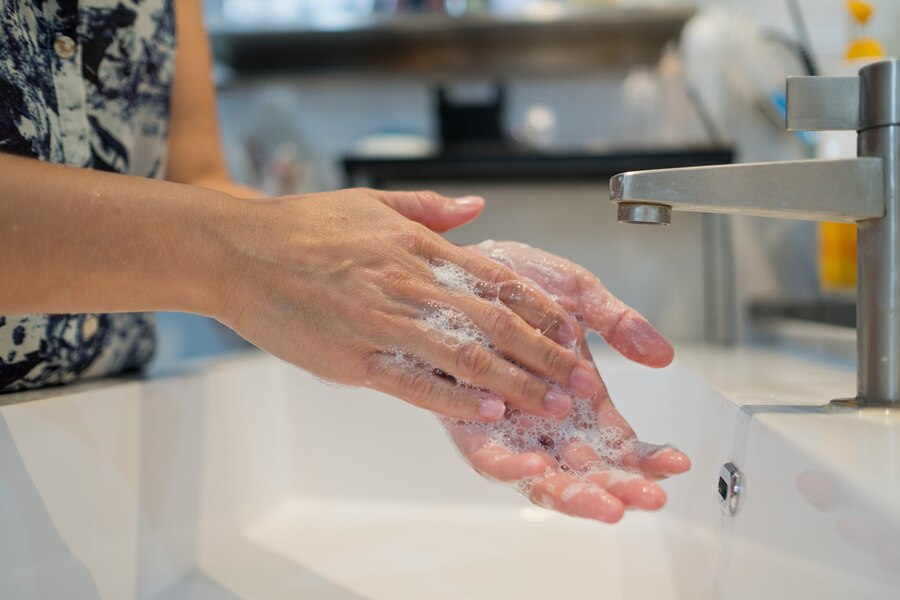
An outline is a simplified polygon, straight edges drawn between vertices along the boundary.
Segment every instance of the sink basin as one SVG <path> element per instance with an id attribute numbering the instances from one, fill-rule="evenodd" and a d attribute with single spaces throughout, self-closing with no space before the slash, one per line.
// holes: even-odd
<path id="1" fill-rule="evenodd" d="M 0 598 L 296 599 L 359 600 L 543 598 L 670 599 L 816 598 L 893 599 L 900 597 L 900 420 L 895 411 L 821 408 L 827 400 L 853 394 L 853 366 L 818 363 L 775 351 L 698 349 L 681 351 L 674 367 L 653 372 L 598 350 L 600 368 L 620 409 L 645 441 L 674 443 L 693 458 L 693 470 L 664 483 L 669 503 L 658 513 L 630 512 L 614 526 L 565 517 L 533 506 L 506 487 L 484 481 L 458 458 L 433 415 L 371 391 L 333 386 L 258 352 L 197 365 L 164 377 L 85 384 L 60 391 L 3 396 L 0 411 Z M 731 517 L 721 510 L 717 485 L 721 466 L 733 462 L 745 481 L 737 512 Z"/>

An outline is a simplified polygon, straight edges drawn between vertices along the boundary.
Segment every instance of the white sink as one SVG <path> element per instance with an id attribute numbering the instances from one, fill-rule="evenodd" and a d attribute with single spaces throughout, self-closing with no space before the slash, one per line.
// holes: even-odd
<path id="1" fill-rule="evenodd" d="M 595 598 L 617 599 L 900 599 L 900 420 L 896 412 L 823 410 L 815 407 L 833 398 L 852 395 L 855 377 L 851 368 L 812 363 L 789 355 L 747 350 L 683 350 L 675 366 L 662 371 L 647 370 L 601 352 L 600 367 L 618 405 L 645 441 L 674 443 L 693 458 L 693 471 L 664 483 L 670 502 L 660 513 L 631 513 L 613 526 L 564 517 L 532 506 L 506 487 L 485 482 L 456 456 L 434 416 L 370 391 L 333 387 L 264 355 L 253 352 L 156 379 L 89 384 L 61 391 L 1 397 L 0 420 L 0 598 L 320 599 L 343 600 Z M 720 509 L 716 492 L 720 467 L 731 460 L 741 470 L 746 486 L 738 512 L 729 518 Z"/>

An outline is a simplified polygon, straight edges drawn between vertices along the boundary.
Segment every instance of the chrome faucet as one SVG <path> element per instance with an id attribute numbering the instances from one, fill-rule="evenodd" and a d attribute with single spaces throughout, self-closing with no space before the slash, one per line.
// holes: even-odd
<path id="1" fill-rule="evenodd" d="M 848 402 L 856 406 L 900 406 L 900 61 L 886 60 L 863 67 L 856 77 L 790 77 L 787 81 L 787 128 L 793 131 L 858 130 L 858 157 L 853 159 L 791 161 L 660 170 L 617 174 L 611 181 L 611 201 L 618 206 L 618 221 L 630 223 L 669 224 L 672 211 L 743 214 L 784 218 L 857 223 L 858 233 L 857 352 L 857 397 Z"/>

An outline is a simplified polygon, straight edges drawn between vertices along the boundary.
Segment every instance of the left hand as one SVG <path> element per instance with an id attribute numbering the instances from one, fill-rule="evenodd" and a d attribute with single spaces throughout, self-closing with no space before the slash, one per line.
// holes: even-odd
<path id="1" fill-rule="evenodd" d="M 490 478 L 508 482 L 520 482 L 518 487 L 536 504 L 567 514 L 607 522 L 617 522 L 628 507 L 655 511 L 665 504 L 666 494 L 654 480 L 685 472 L 690 468 L 690 458 L 673 448 L 643 443 L 615 407 L 605 389 L 591 398 L 576 399 L 571 414 L 562 422 L 526 415 L 511 409 L 500 424 L 483 425 L 442 419 L 456 445 L 477 471 Z M 584 268 L 554 255 L 520 243 L 487 241 L 468 249 L 498 261 L 534 283 L 556 299 L 567 312 L 576 316 L 583 325 L 600 333 L 611 346 L 630 359 L 651 367 L 667 366 L 673 358 L 673 349 L 645 318 L 609 293 L 599 280 Z M 577 351 L 587 360 L 592 359 L 583 338 L 577 345 Z M 552 435 L 551 431 L 562 432 L 564 436 Z"/>
<path id="2" fill-rule="evenodd" d="M 501 422 L 486 424 L 444 418 L 440 419 L 456 445 L 475 470 L 490 479 L 512 483 L 535 504 L 570 515 L 612 523 L 621 519 L 626 508 L 657 510 L 665 504 L 666 494 L 654 480 L 685 472 L 691 467 L 689 457 L 670 446 L 657 446 L 639 441 L 635 433 L 613 404 L 608 394 L 604 392 L 592 398 L 575 398 L 571 414 L 562 421 L 525 414 L 509 408 Z"/>

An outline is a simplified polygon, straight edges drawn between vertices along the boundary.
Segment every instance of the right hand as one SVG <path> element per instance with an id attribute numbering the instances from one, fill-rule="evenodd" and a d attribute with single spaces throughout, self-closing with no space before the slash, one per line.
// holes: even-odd
<path id="1" fill-rule="evenodd" d="M 268 201 L 239 201 L 224 233 L 228 243 L 219 285 L 224 291 L 211 311 L 214 316 L 256 345 L 329 381 L 377 389 L 445 416 L 480 421 L 501 419 L 506 404 L 541 417 L 564 418 L 571 408 L 571 391 L 584 397 L 603 387 L 589 362 L 564 347 L 578 337 L 580 329 L 549 297 L 494 261 L 454 246 L 424 226 L 441 229 L 470 220 L 481 211 L 481 199 L 459 202 L 428 192 L 383 192 L 355 189 L 312 195 L 284 197 Z M 500 353 L 490 351 L 477 341 L 467 341 L 429 327 L 424 318 L 436 311 L 457 315 L 477 327 Z M 479 280 L 476 295 L 440 284 L 430 266 L 435 264 L 456 265 Z M 388 205 L 421 206 L 423 214 L 413 223 Z"/>

